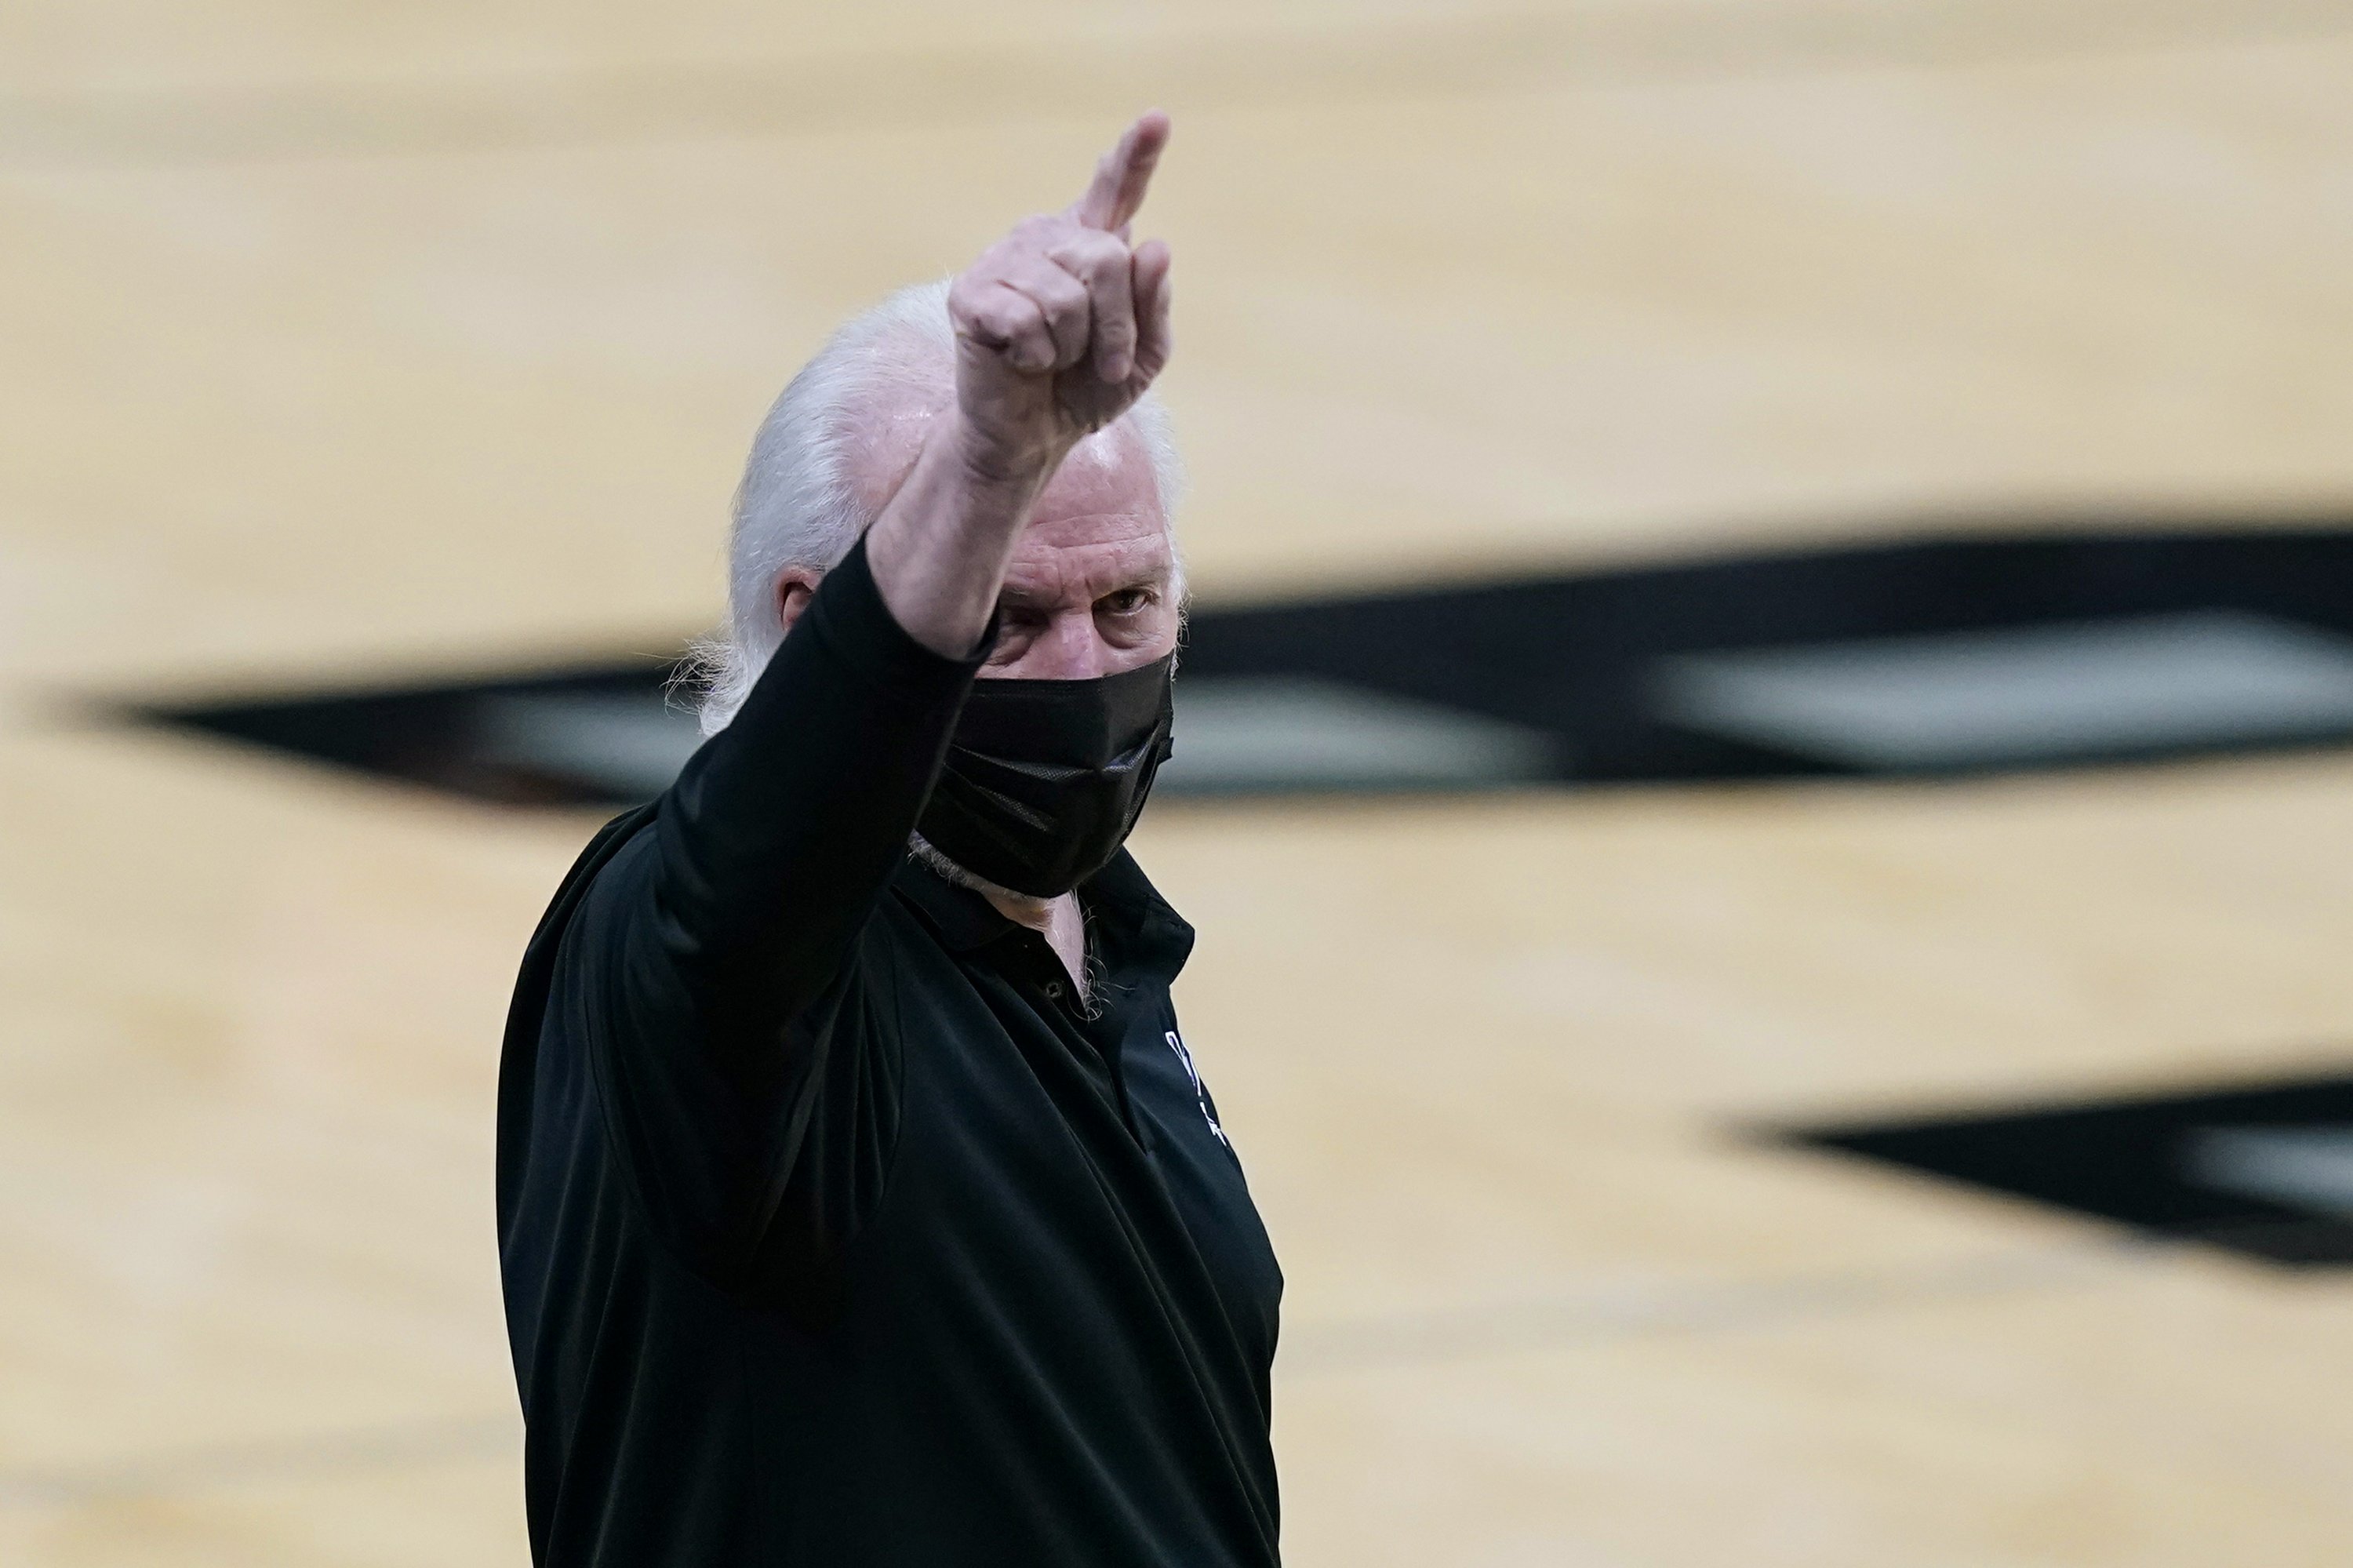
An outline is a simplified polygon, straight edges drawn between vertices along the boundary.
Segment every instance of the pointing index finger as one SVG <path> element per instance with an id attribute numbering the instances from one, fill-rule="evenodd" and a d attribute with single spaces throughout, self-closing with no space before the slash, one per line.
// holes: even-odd
<path id="1" fill-rule="evenodd" d="M 1092 184 L 1071 210 L 1071 216 L 1087 228 L 1116 232 L 1128 224 L 1143 202 L 1156 164 L 1169 136 L 1170 123 L 1166 114 L 1155 109 L 1144 114 L 1127 130 L 1114 148 L 1100 160 Z"/>

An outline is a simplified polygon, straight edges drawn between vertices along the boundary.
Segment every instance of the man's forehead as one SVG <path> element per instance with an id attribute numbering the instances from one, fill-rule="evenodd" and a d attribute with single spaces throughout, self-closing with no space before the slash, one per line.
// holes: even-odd
<path id="1" fill-rule="evenodd" d="M 1092 599 L 1124 588 L 1162 584 L 1173 572 L 1174 561 L 1166 531 L 1158 519 L 1130 512 L 1037 516 L 1017 543 L 1005 582 L 1005 597 L 1015 602 L 1079 598 Z"/>
<path id="2" fill-rule="evenodd" d="M 1163 519 L 1155 475 L 1145 445 L 1136 432 L 1124 425 L 1115 425 L 1087 438 L 1071 451 L 1039 500 L 1038 515 L 1049 516 L 1060 512 L 1137 512 L 1160 524 Z"/>

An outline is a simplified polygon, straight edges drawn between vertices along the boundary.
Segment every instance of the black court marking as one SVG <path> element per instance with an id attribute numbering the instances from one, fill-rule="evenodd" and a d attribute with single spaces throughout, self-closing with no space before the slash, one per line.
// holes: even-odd
<path id="1" fill-rule="evenodd" d="M 2000 1108 L 1978 1114 L 1790 1129 L 1774 1135 L 1799 1145 L 1871 1160 L 2122 1224 L 2147 1236 L 2208 1245 L 2267 1263 L 2297 1267 L 2353 1266 L 2353 1074 L 2178 1094 Z"/>
<path id="2" fill-rule="evenodd" d="M 143 705 L 131 710 L 135 717 L 277 751 L 361 773 L 424 786 L 438 791 L 500 804 L 555 807 L 633 803 L 645 796 L 607 785 L 580 772 L 508 753 L 496 743 L 497 717 L 503 703 L 576 699 L 625 706 L 663 722 L 666 715 L 691 729 L 691 719 L 673 706 L 671 693 L 680 661 L 669 656 L 593 660 L 573 669 L 544 674 L 487 673 L 473 680 L 359 687 L 319 694 L 257 694 L 213 703 Z"/>
<path id="3" fill-rule="evenodd" d="M 1952 540 L 1751 556 L 1662 567 L 1312 599 L 1194 614 L 1179 679 L 1176 753 L 1161 786 L 1166 796 L 1471 789 L 1535 785 L 1960 775 L 2353 742 L 2353 531 L 2154 532 Z M 617 804 L 652 794 L 695 742 L 691 719 L 664 701 L 670 661 L 593 660 L 569 671 L 316 694 L 292 691 L 136 710 L 143 717 L 487 800 L 548 805 Z"/>

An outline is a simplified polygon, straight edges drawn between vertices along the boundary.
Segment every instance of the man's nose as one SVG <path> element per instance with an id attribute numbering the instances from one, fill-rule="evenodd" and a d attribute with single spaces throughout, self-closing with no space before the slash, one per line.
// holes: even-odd
<path id="1" fill-rule="evenodd" d="M 1042 633 L 1032 641 L 1012 673 L 1034 679 L 1094 679 L 1108 673 L 1108 652 L 1090 609 L 1056 614 Z"/>

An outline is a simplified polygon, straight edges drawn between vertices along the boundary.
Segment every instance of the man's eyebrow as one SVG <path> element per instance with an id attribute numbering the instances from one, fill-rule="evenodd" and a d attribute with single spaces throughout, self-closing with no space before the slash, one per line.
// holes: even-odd
<path id="1" fill-rule="evenodd" d="M 1033 608 L 1052 602 L 1054 596 L 1029 591 L 1008 581 L 1000 587 L 998 601 L 1001 606 L 1019 609 Z"/>
<path id="2" fill-rule="evenodd" d="M 1138 589 L 1156 589 L 1171 580 L 1173 571 L 1163 565 L 1134 572 L 1123 574 L 1108 586 L 1091 595 L 1090 602 L 1118 593 Z M 1060 595 L 1027 589 L 1008 581 L 999 588 L 998 604 L 1009 609 L 1029 609 L 1048 606 L 1060 602 Z"/>

